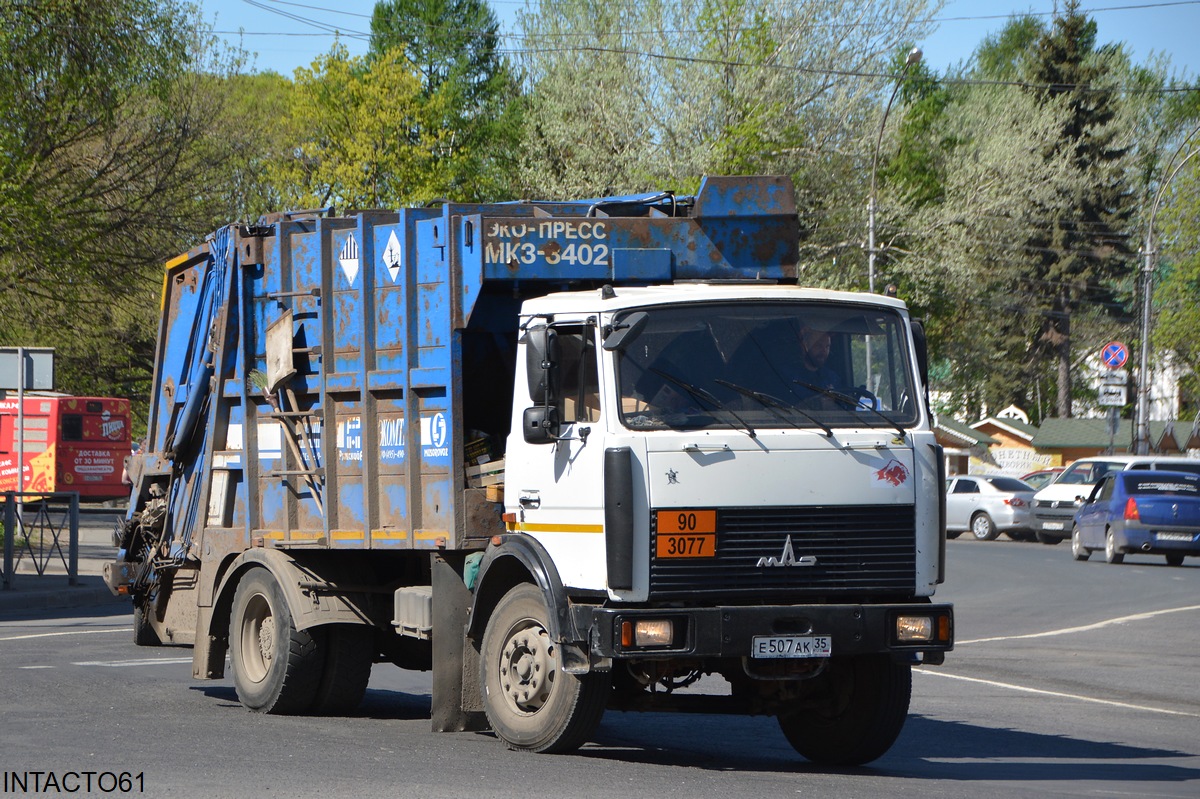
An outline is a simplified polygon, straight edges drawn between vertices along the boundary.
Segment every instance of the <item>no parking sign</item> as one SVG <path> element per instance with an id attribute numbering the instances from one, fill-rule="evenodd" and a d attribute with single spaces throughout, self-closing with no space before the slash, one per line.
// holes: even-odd
<path id="1" fill-rule="evenodd" d="M 1103 365 L 1109 369 L 1119 369 L 1124 367 L 1128 360 L 1129 351 L 1125 344 L 1121 342 L 1113 341 L 1105 345 L 1101 351 L 1101 358 Z"/>

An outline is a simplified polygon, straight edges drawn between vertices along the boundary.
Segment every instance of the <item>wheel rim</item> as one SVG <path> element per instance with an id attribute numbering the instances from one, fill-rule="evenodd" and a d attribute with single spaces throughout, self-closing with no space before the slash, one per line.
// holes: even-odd
<path id="1" fill-rule="evenodd" d="M 1082 555 L 1084 551 L 1081 542 L 1081 538 L 1079 528 L 1074 528 L 1072 535 L 1072 552 L 1074 556 L 1078 557 Z"/>
<path id="2" fill-rule="evenodd" d="M 515 713 L 526 715 L 534 714 L 545 705 L 551 695 L 556 673 L 554 646 L 546 629 L 534 619 L 524 619 L 513 627 L 506 638 L 501 654 L 499 666 L 500 683 L 506 704 Z"/>
<path id="3" fill-rule="evenodd" d="M 1107 559 L 1111 561 L 1116 553 L 1115 541 L 1112 533 L 1110 530 L 1106 535 L 1105 550 Z"/>
<path id="4" fill-rule="evenodd" d="M 990 524 L 986 516 L 978 515 L 972 522 L 972 531 L 976 538 L 981 539 L 986 539 L 990 534 Z"/>
<path id="5" fill-rule="evenodd" d="M 242 667 L 241 672 L 250 682 L 259 683 L 266 677 L 273 662 L 275 651 L 275 619 L 269 602 L 265 596 L 260 593 L 251 597 L 247 603 L 240 625 L 240 658 Z"/>

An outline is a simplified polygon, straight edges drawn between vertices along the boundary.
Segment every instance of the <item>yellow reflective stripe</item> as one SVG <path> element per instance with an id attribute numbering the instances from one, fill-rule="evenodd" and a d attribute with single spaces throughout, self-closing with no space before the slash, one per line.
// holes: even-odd
<path id="1" fill-rule="evenodd" d="M 371 530 L 371 538 L 374 540 L 407 540 L 408 536 L 408 532 L 403 530 Z"/>
<path id="2" fill-rule="evenodd" d="M 449 535 L 448 531 L 419 531 L 415 533 L 415 540 L 435 540 L 439 538 L 444 538 L 449 539 Z"/>
<path id="3" fill-rule="evenodd" d="M 331 531 L 332 538 L 335 540 L 364 540 L 364 534 L 360 531 Z"/>
<path id="4" fill-rule="evenodd" d="M 603 533 L 604 529 L 602 525 L 562 524 L 536 524 L 519 523 L 509 528 L 521 532 L 571 533 Z"/>

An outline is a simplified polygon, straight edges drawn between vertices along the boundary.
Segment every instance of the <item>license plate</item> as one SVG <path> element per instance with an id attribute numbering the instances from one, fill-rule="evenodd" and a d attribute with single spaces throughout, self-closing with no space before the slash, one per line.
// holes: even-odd
<path id="1" fill-rule="evenodd" d="M 1064 522 L 1043 522 L 1042 526 L 1043 529 L 1056 530 L 1064 530 Z"/>
<path id="2" fill-rule="evenodd" d="M 755 636 L 752 641 L 751 657 L 760 659 L 779 658 L 810 658 L 831 656 L 831 638 L 827 636 Z"/>
<path id="3" fill-rule="evenodd" d="M 1188 542 L 1193 541 L 1194 536 L 1186 533 L 1170 532 L 1161 532 L 1156 534 L 1156 538 L 1161 541 Z"/>

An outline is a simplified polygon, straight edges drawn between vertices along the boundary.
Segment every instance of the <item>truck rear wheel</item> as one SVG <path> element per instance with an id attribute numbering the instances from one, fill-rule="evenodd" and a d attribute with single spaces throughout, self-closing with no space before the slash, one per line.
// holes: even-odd
<path id="1" fill-rule="evenodd" d="M 252 711 L 279 714 L 303 713 L 311 707 L 322 677 L 324 662 L 322 647 L 325 631 L 319 628 L 301 631 L 296 629 L 281 588 L 267 569 L 253 568 L 240 579 L 233 601 L 230 624 L 230 656 L 236 692 L 242 704 Z"/>
<path id="2" fill-rule="evenodd" d="M 522 584 L 512 589 L 501 599 L 486 626 L 481 649 L 481 686 L 486 715 L 495 733 L 510 749 L 551 753 L 569 752 L 581 746 L 596 729 L 604 712 L 612 687 L 609 673 L 569 674 L 563 670 L 558 644 L 549 636 L 548 610 L 540 590 L 531 584 Z"/>
<path id="3" fill-rule="evenodd" d="M 834 660 L 827 671 L 832 696 L 829 706 L 780 715 L 779 724 L 786 738 L 796 751 L 810 761 L 824 765 L 847 766 L 860 765 L 874 760 L 885 754 L 895 741 L 906 719 L 911 695 L 911 667 L 906 664 L 897 664 L 887 655 L 868 655 Z"/>
<path id="4" fill-rule="evenodd" d="M 326 656 L 320 683 L 311 710 L 316 715 L 335 715 L 349 713 L 355 710 L 361 702 L 369 681 L 375 652 L 374 645 L 374 629 L 363 625 L 347 624 L 335 624 L 324 627 Z"/>

